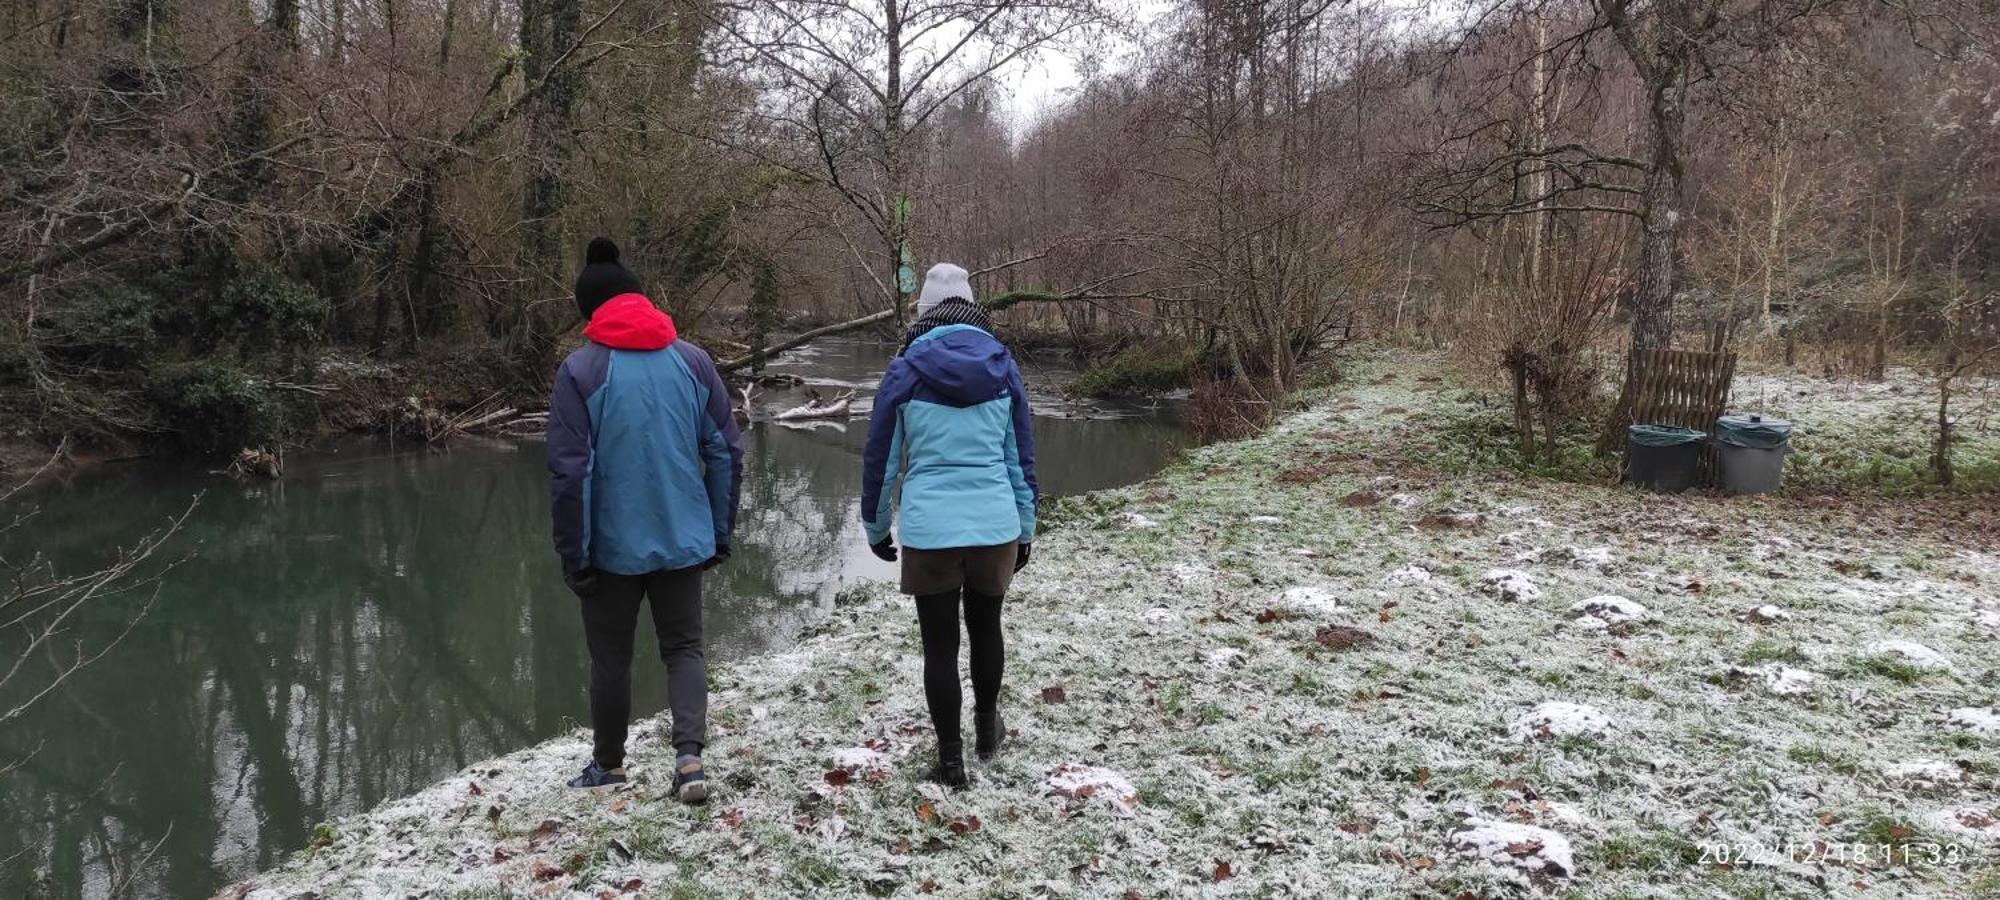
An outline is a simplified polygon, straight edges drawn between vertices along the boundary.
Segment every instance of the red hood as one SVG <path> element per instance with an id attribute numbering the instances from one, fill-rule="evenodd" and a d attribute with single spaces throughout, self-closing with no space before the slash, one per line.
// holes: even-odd
<path id="1" fill-rule="evenodd" d="M 595 342 L 615 349 L 651 351 L 665 348 L 677 339 L 677 331 L 671 318 L 652 304 L 646 296 L 635 293 L 615 295 L 595 311 L 584 330 L 585 336 Z"/>

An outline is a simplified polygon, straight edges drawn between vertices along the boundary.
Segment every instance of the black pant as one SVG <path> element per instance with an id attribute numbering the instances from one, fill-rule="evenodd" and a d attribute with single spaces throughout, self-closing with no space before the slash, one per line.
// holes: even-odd
<path id="1" fill-rule="evenodd" d="M 589 694 L 595 761 L 607 770 L 624 765 L 624 747 L 631 715 L 631 665 L 640 605 L 650 598 L 660 656 L 668 671 L 667 693 L 672 715 L 672 740 L 680 753 L 699 753 L 705 742 L 707 695 L 700 584 L 702 571 L 699 566 L 634 576 L 599 573 L 597 594 L 581 604 L 590 661 Z"/>
<path id="2" fill-rule="evenodd" d="M 961 718 L 962 700 L 958 670 L 959 610 L 962 593 L 970 652 L 970 664 L 975 710 L 985 715 L 996 707 L 1004 666 L 1004 643 L 1001 627 L 1002 597 L 982 595 L 971 590 L 954 591 L 916 596 L 916 602 L 924 655 L 924 682 L 927 701 L 942 752 L 962 752 Z"/>

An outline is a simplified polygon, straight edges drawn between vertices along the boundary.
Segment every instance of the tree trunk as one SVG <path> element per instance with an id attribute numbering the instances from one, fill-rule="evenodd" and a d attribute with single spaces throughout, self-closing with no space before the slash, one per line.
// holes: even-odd
<path id="1" fill-rule="evenodd" d="M 1649 118 L 1652 132 L 1649 164 L 1644 182 L 1641 207 L 1642 229 L 1637 289 L 1632 302 L 1631 346 L 1634 351 L 1666 348 L 1671 345 L 1675 296 L 1678 288 L 1680 240 L 1685 166 L 1681 147 L 1684 141 L 1685 113 L 1683 102 L 1685 58 L 1663 57 L 1649 85 Z"/>
<path id="2" fill-rule="evenodd" d="M 522 0 L 520 34 L 526 83 L 533 84 L 546 79 L 549 85 L 528 109 L 528 170 L 522 202 L 521 280 L 516 292 L 507 341 L 522 363 L 541 363 L 552 339 L 539 306 L 546 297 L 560 294 L 563 238 L 561 216 L 566 204 L 567 187 L 564 170 L 571 151 L 571 131 L 581 83 L 574 67 L 550 68 L 575 40 L 580 24 L 579 0 Z"/>

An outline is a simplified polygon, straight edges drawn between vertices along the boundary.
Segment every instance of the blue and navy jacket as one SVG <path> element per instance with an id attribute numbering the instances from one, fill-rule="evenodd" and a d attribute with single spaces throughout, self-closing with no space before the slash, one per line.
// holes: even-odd
<path id="1" fill-rule="evenodd" d="M 864 453 L 862 516 L 869 543 L 878 543 L 890 534 L 895 499 L 900 485 L 901 544 L 915 549 L 939 549 L 1033 542 L 1037 496 L 1031 414 L 1020 371 L 1006 348 L 990 333 L 968 324 L 938 326 L 915 339 L 904 354 L 891 362 L 875 396 Z"/>
<path id="2" fill-rule="evenodd" d="M 705 563 L 732 535 L 740 490 L 743 449 L 726 388 L 709 354 L 677 336 L 672 320 L 640 294 L 622 294 L 609 300 L 595 312 L 584 332 L 591 342 L 570 355 L 558 370 L 550 404 L 547 450 L 551 484 L 554 544 L 568 573 L 588 568 L 629 576 Z"/>

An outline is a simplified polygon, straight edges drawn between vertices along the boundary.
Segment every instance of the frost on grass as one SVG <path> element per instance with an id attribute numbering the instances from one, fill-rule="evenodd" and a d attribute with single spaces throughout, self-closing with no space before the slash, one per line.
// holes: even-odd
<path id="1" fill-rule="evenodd" d="M 1588 629 L 1602 629 L 1646 621 L 1650 614 L 1646 607 L 1627 598 L 1613 595 L 1601 595 L 1576 602 L 1569 608 L 1575 625 Z"/>
<path id="2" fill-rule="evenodd" d="M 1147 486 L 1104 493 L 1072 522 L 1048 531 L 1008 598 L 1007 747 L 960 791 L 923 782 L 931 748 L 915 624 L 891 587 L 868 587 L 785 651 L 712 669 L 710 769 L 717 800 L 697 810 L 670 801 L 673 753 L 656 718 L 636 723 L 629 753 L 635 783 L 606 795 L 561 788 L 590 751 L 577 733 L 478 764 L 414 796 L 330 824 L 331 839 L 251 882 L 244 900 L 300 897 L 937 896 L 1666 897 L 1784 896 L 1962 898 L 2000 848 L 1976 821 L 2000 807 L 2000 670 L 1978 613 L 2000 611 L 2000 557 L 1852 500 L 1800 517 L 1783 501 L 1659 498 L 1607 486 L 1554 484 L 1504 471 L 1455 475 L 1449 485 L 1417 482 L 1431 423 L 1482 413 L 1476 397 L 1399 360 L 1315 400 L 1324 423 L 1198 449 Z M 1700 840 L 1847 840 L 1884 815 L 1986 855 L 1919 867 L 1706 866 L 1686 856 Z M 1885 640 L 1912 641 L 1955 663 L 1958 675 L 1910 680 L 1908 663 L 1838 666 L 1798 697 L 1777 695 L 1809 665 Z M 1585 637 L 1567 625 L 1573 600 L 1620 594 L 1646 606 L 1646 627 L 1616 642 Z M 1496 527 L 1412 527 L 1423 509 L 1485 510 Z M 1377 421 L 1383 408 L 1411 409 L 1397 429 L 1340 429 L 1338 456 L 1328 456 L 1333 405 L 1344 422 Z M 1512 567 L 1539 596 L 1504 591 L 1479 577 L 1490 567 Z M 1339 605 L 1283 599 L 1303 587 Z M 1250 527 L 1257 514 L 1283 517 L 1282 530 Z M 1316 470 L 1309 484 L 1277 477 L 1306 465 Z M 1537 549 L 1533 566 L 1505 561 Z"/>
<path id="3" fill-rule="evenodd" d="M 1925 645 L 1905 639 L 1880 639 L 1867 643 L 1857 654 L 1865 658 L 1884 658 L 1926 671 L 1949 671 L 1953 665 L 1944 655 Z"/>
<path id="4" fill-rule="evenodd" d="M 1611 728 L 1611 719 L 1598 709 L 1589 705 L 1565 701 L 1548 701 L 1537 706 L 1515 720 L 1509 731 L 1517 739 L 1527 740 L 1600 735 Z"/>
<path id="5" fill-rule="evenodd" d="M 1497 568 L 1486 571 L 1481 580 L 1487 589 L 1503 600 L 1520 601 L 1539 599 L 1542 595 L 1541 589 L 1529 574 L 1519 569 L 1503 568 Z"/>
<path id="6" fill-rule="evenodd" d="M 1570 876 L 1575 870 L 1572 845 L 1566 837 L 1549 829 L 1512 822 L 1473 818 L 1466 822 L 1465 827 L 1452 835 L 1452 846 L 1461 853 L 1496 865 L 1516 867 L 1532 874 L 1562 877 Z"/>

